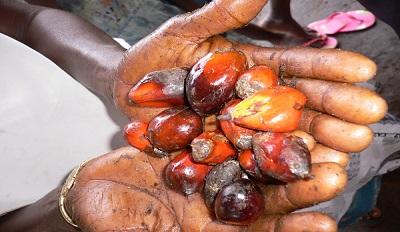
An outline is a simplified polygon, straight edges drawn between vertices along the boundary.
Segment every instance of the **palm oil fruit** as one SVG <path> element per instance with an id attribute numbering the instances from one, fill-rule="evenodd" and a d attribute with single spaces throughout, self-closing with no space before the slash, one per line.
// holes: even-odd
<path id="1" fill-rule="evenodd" d="M 257 162 L 255 159 L 254 151 L 250 150 L 244 150 L 239 153 L 238 158 L 239 163 L 242 169 L 252 178 L 260 182 L 267 184 L 274 183 L 274 180 L 270 177 L 266 175 L 263 175 L 258 167 Z"/>
<path id="2" fill-rule="evenodd" d="M 229 141 L 221 132 L 217 131 L 206 131 L 201 134 L 197 137 L 191 142 L 192 154 L 194 161 L 201 163 L 205 163 L 211 165 L 215 165 L 224 162 L 225 160 L 234 158 L 236 155 L 236 149 L 231 145 Z"/>
<path id="3" fill-rule="evenodd" d="M 306 145 L 301 138 L 286 133 L 260 132 L 253 136 L 253 149 L 257 165 L 263 175 L 267 175 L 284 182 L 292 182 L 299 179 L 303 179 L 311 177 L 310 169 L 311 167 L 311 158 L 310 153 Z"/>
<path id="4" fill-rule="evenodd" d="M 204 185 L 205 178 L 212 167 L 207 165 L 193 162 L 189 151 L 184 151 L 178 155 L 166 166 L 165 171 L 165 179 L 168 186 L 173 189 L 186 195 L 192 194 L 202 189 Z"/>
<path id="5" fill-rule="evenodd" d="M 197 113 L 203 116 L 218 112 L 225 102 L 226 102 L 233 98 L 234 94 L 235 85 L 240 74 L 245 71 L 247 66 L 246 57 L 241 52 L 233 51 L 228 51 L 226 52 L 217 52 L 208 54 L 197 62 L 192 68 L 186 80 L 186 93 L 187 99 L 192 109 Z"/>
<path id="6" fill-rule="evenodd" d="M 137 121 L 131 123 L 124 129 L 125 137 L 131 145 L 142 151 L 155 154 L 160 157 L 168 156 L 171 152 L 182 151 L 173 158 L 165 168 L 163 173 L 166 185 L 178 192 L 188 195 L 198 192 L 203 192 L 205 205 L 220 223 L 245 226 L 255 221 L 263 213 L 265 206 L 264 197 L 257 185 L 262 184 L 280 184 L 297 180 L 311 178 L 311 158 L 309 150 L 316 144 L 312 136 L 300 131 L 295 131 L 298 127 L 306 100 L 305 95 L 296 89 L 288 86 L 278 86 L 279 78 L 273 70 L 264 65 L 258 65 L 248 69 L 246 57 L 243 53 L 234 50 L 209 53 L 198 61 L 189 71 L 179 68 L 157 71 L 148 74 L 131 89 L 127 97 L 134 106 L 168 108 L 156 116 L 148 123 Z"/>
<path id="7" fill-rule="evenodd" d="M 228 115 L 219 116 L 222 119 L 232 119 L 236 124 L 247 128 L 264 131 L 281 132 L 289 132 L 295 130 L 298 126 L 301 116 L 303 108 L 306 102 L 306 98 L 304 94 L 294 88 L 282 86 L 276 86 L 258 92 L 242 101 L 231 110 Z"/>
<path id="8" fill-rule="evenodd" d="M 155 117 L 151 120 L 148 126 L 147 132 L 147 136 L 153 146 L 157 149 L 161 151 L 168 152 L 176 151 L 184 148 L 195 138 L 202 133 L 202 118 L 193 111 L 186 107 L 180 106 L 182 107 L 174 107 L 166 110 L 162 112 Z"/>
<path id="9" fill-rule="evenodd" d="M 243 173 L 237 160 L 229 160 L 224 162 L 213 167 L 207 176 L 205 181 L 204 192 L 205 203 L 210 210 L 214 210 L 214 202 L 215 198 L 218 193 L 224 186 L 229 184 L 238 179 L 242 178 Z"/>
<path id="10" fill-rule="evenodd" d="M 235 147 L 242 150 L 251 149 L 252 145 L 252 137 L 256 132 L 256 131 L 236 125 L 232 120 L 220 120 L 219 123 L 220 126 L 225 135 Z M 240 101 L 239 99 L 234 99 L 227 103 L 223 109 L 221 110 L 221 114 L 224 115 L 224 114 L 228 114 L 233 107 L 237 105 Z"/>
<path id="11" fill-rule="evenodd" d="M 239 98 L 244 99 L 249 97 L 257 92 L 268 88 L 273 87 L 278 85 L 278 77 L 274 71 L 268 67 L 264 65 L 260 65 L 258 66 L 254 66 L 247 70 L 239 77 L 235 87 L 236 91 L 236 94 Z"/>
<path id="12" fill-rule="evenodd" d="M 140 121 L 133 121 L 124 127 L 124 136 L 127 142 L 132 146 L 141 151 L 146 152 L 152 152 L 152 147 L 149 141 L 146 137 L 146 133 L 148 125 L 147 123 Z"/>
<path id="13" fill-rule="evenodd" d="M 184 104 L 184 84 L 188 71 L 184 69 L 178 68 L 171 69 L 158 71 L 156 71 L 148 74 L 137 83 L 130 91 L 128 95 L 129 100 L 134 104 L 138 106 L 151 107 L 168 107 L 182 105 Z"/>
<path id="14" fill-rule="evenodd" d="M 262 194 L 260 189 L 251 181 L 247 179 L 239 179 L 228 185 L 222 188 L 216 197 L 214 205 L 214 211 L 217 219 L 225 223 L 244 226 L 249 224 L 254 221 L 263 213 L 265 205 L 264 204 L 264 198 Z"/>

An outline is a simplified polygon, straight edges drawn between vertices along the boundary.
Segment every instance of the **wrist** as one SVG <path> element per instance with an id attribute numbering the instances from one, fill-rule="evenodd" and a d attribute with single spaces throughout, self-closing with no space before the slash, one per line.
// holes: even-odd
<path id="1" fill-rule="evenodd" d="M 116 73 L 117 68 L 119 64 L 104 66 L 99 65 L 92 75 L 93 77 L 91 81 L 92 83 L 85 86 L 87 87 L 92 91 L 99 96 L 103 97 L 102 98 L 110 103 L 114 103 L 113 96 L 113 91 Z"/>
<path id="2" fill-rule="evenodd" d="M 64 232 L 74 232 L 78 231 L 78 230 L 66 222 L 62 216 L 59 209 L 59 198 L 60 188 L 56 188 L 38 201 L 30 205 L 12 212 L 1 217 L 0 220 L 0 230 L 5 232 L 10 231 L 17 232 L 21 231 L 27 232 L 34 231 L 49 232 L 53 231 Z"/>

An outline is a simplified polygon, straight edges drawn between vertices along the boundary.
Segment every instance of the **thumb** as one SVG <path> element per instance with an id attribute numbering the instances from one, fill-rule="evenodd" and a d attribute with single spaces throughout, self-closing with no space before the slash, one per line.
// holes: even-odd
<path id="1" fill-rule="evenodd" d="M 117 71 L 114 84 L 114 100 L 116 104 L 125 114 L 137 119 L 139 118 L 146 121 L 156 113 L 153 109 L 128 106 L 127 95 L 133 84 L 137 83 L 144 75 L 153 71 L 177 67 L 188 67 L 193 66 L 194 62 L 214 48 L 220 48 L 227 45 L 225 40 L 218 38 L 211 43 L 202 43 L 210 37 L 244 25 L 254 18 L 267 2 L 267 0 L 214 0 L 213 2 L 196 11 L 173 17 L 165 23 L 157 30 L 137 43 L 128 50 Z"/>
<path id="2" fill-rule="evenodd" d="M 268 0 L 214 0 L 209 4 L 195 11 L 174 17 L 165 24 L 164 27 L 165 32 L 184 36 L 187 39 L 197 43 L 201 42 L 212 36 L 220 34 L 243 26 L 249 23 L 252 19 L 256 17 Z"/>

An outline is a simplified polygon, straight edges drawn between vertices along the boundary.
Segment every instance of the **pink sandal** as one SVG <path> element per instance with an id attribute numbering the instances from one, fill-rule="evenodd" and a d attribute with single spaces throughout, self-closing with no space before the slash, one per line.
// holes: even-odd
<path id="1" fill-rule="evenodd" d="M 342 12 L 337 12 L 333 13 L 326 18 L 312 23 L 307 26 L 321 35 L 332 35 L 341 32 L 349 32 L 362 30 L 371 27 L 375 22 L 376 20 L 375 16 L 371 12 L 363 10 L 354 10 L 356 11 Z"/>
<path id="2" fill-rule="evenodd" d="M 338 45 L 338 41 L 333 37 L 327 36 L 328 35 L 332 35 L 341 32 L 349 32 L 362 30 L 371 27 L 375 23 L 376 19 L 374 15 L 371 12 L 363 10 L 354 10 L 356 11 L 340 12 L 335 12 L 330 15 L 324 19 L 311 23 L 307 27 L 312 30 L 317 32 L 317 34 L 321 36 L 302 45 L 313 47 L 313 45 L 323 43 L 322 48 L 334 48 Z"/>

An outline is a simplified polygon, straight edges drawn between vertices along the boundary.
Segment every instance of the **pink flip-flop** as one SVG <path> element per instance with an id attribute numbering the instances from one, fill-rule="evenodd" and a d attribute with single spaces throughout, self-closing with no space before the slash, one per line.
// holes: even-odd
<path id="1" fill-rule="evenodd" d="M 374 15 L 371 12 L 363 10 L 354 10 L 356 11 L 342 12 L 335 12 L 330 15 L 324 19 L 311 23 L 307 27 L 321 35 L 330 35 L 335 34 L 339 32 L 348 32 L 362 30 L 371 27 L 375 23 L 376 19 Z"/>
<path id="2" fill-rule="evenodd" d="M 376 18 L 371 12 L 363 10 L 356 10 L 354 11 L 350 11 L 346 13 L 348 15 L 354 19 L 356 19 L 350 22 L 339 31 L 340 32 L 349 32 L 367 29 L 368 28 L 372 26 L 376 22 Z"/>

